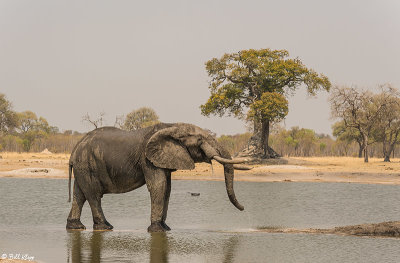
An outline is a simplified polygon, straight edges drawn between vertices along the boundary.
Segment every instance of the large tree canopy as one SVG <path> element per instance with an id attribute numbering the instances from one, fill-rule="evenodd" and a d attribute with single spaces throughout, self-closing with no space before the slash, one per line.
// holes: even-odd
<path id="1" fill-rule="evenodd" d="M 319 90 L 329 90 L 331 84 L 327 77 L 308 68 L 297 58 L 291 59 L 287 50 L 279 50 L 263 49 L 257 50 L 251 49 L 229 54 L 223 55 L 220 59 L 214 58 L 206 62 L 206 69 L 210 78 L 209 87 L 211 95 L 207 102 L 200 106 L 202 114 L 206 116 L 213 114 L 221 116 L 225 114 L 234 116 L 238 118 L 250 120 L 254 123 L 255 133 L 258 132 L 257 127 L 261 127 L 261 135 L 260 146 L 263 150 L 263 154 L 267 157 L 271 156 L 272 149 L 268 147 L 269 127 L 271 122 L 282 120 L 288 114 L 288 107 L 287 96 L 296 90 L 300 85 L 304 84 L 309 94 L 314 95 Z"/>
<path id="2" fill-rule="evenodd" d="M 127 115 L 124 124 L 124 128 L 127 130 L 135 130 L 143 128 L 159 123 L 159 118 L 155 111 L 151 108 L 147 107 L 143 107 L 136 110 L 134 110 Z"/>

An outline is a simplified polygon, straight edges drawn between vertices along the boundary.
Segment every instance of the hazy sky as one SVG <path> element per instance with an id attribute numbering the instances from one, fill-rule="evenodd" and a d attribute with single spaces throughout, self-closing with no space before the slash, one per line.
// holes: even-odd
<path id="1" fill-rule="evenodd" d="M 94 115 L 102 111 L 106 112 L 108 124 L 112 125 L 116 115 L 125 114 L 144 105 L 154 108 L 163 122 L 189 122 L 222 134 L 233 134 L 245 131 L 244 122 L 231 118 L 213 116 L 209 118 L 201 116 L 199 106 L 209 98 L 208 79 L 204 64 L 209 59 L 221 56 L 225 53 L 254 48 L 287 49 L 292 57 L 299 57 L 305 65 L 329 77 L 333 84 L 357 85 L 361 87 L 373 88 L 382 83 L 390 83 L 400 89 L 400 1 L 341 0 L 331 1 L 316 0 L 288 1 L 241 1 L 229 0 L 175 1 L 114 1 L 108 0 L 82 1 L 0 0 L 0 93 L 4 93 L 13 103 L 15 111 L 31 110 L 63 130 L 68 129 L 87 131 L 88 127 L 80 121 L 85 112 Z M 331 133 L 330 111 L 326 92 L 321 93 L 315 98 L 308 98 L 304 90 L 300 88 L 294 97 L 290 98 L 290 111 L 285 122 L 286 127 L 297 126 L 314 129 L 318 132 Z"/>

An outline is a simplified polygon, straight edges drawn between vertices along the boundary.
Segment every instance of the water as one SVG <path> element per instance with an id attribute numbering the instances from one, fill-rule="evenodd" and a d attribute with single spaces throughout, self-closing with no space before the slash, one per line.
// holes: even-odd
<path id="1" fill-rule="evenodd" d="M 89 205 L 85 204 L 81 221 L 89 230 L 66 232 L 65 225 L 70 206 L 67 202 L 67 180 L 0 178 L 0 254 L 17 254 L 34 256 L 36 261 L 45 262 L 397 262 L 400 255 L 400 240 L 388 238 L 370 238 L 315 234 L 287 234 L 255 233 L 251 231 L 257 227 L 274 226 L 296 228 L 326 228 L 363 223 L 369 223 L 396 220 L 400 219 L 400 186 L 327 183 L 259 183 L 235 182 L 235 189 L 238 199 L 246 208 L 242 213 L 232 206 L 228 200 L 223 182 L 183 181 L 173 181 L 167 223 L 173 230 L 165 234 L 147 234 L 146 229 L 149 224 L 150 210 L 150 198 L 145 186 L 127 194 L 107 195 L 103 198 L 103 209 L 107 218 L 114 226 L 114 232 L 93 232 Z M 193 197 L 187 192 L 200 192 L 201 196 Z"/>

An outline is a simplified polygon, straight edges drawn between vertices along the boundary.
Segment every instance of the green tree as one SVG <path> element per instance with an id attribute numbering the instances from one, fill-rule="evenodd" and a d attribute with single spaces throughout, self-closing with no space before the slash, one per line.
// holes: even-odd
<path id="1" fill-rule="evenodd" d="M 251 134 L 249 133 L 243 133 L 245 134 L 227 135 L 221 135 L 217 140 L 221 145 L 222 146 L 229 151 L 231 155 L 235 155 L 236 154 L 242 150 L 247 146 L 247 143 L 251 136 Z"/>
<path id="2" fill-rule="evenodd" d="M 347 87 L 345 86 L 341 87 L 337 86 L 332 89 L 330 98 L 331 106 L 332 116 L 342 120 L 346 128 L 350 128 L 357 129 L 362 139 L 362 144 L 364 155 L 364 162 L 368 162 L 368 146 L 374 143 L 374 132 L 377 125 L 385 110 L 385 103 L 380 103 L 379 98 L 369 91 L 363 91 L 359 90 L 354 87 Z"/>
<path id="3" fill-rule="evenodd" d="M 5 134 L 11 133 L 17 125 L 17 117 L 16 113 L 12 110 L 12 106 L 11 102 L 8 101 L 5 95 L 0 93 L 0 135 Z"/>
<path id="4" fill-rule="evenodd" d="M 389 85 L 383 85 L 379 94 L 375 95 L 375 103 L 382 106 L 382 110 L 374 128 L 373 136 L 377 142 L 382 142 L 383 150 L 384 162 L 390 162 L 390 156 L 394 149 L 395 145 L 399 142 L 400 136 L 400 95 L 398 90 Z"/>
<path id="5" fill-rule="evenodd" d="M 124 123 L 124 129 L 129 130 L 135 130 L 143 128 L 154 125 L 154 124 L 159 123 L 159 118 L 155 111 L 151 108 L 147 107 L 143 107 L 136 110 L 134 110 L 127 115 L 125 120 Z"/>
<path id="6" fill-rule="evenodd" d="M 49 125 L 46 119 L 42 117 L 38 118 L 36 114 L 30 111 L 25 111 L 17 114 L 18 118 L 18 129 L 20 133 L 20 140 L 19 142 L 22 146 L 25 151 L 29 152 L 31 148 L 34 141 L 38 139 L 46 138 L 50 132 L 55 128 L 50 126 Z"/>
<path id="7" fill-rule="evenodd" d="M 298 156 L 310 156 L 315 145 L 316 147 L 317 138 L 314 131 L 310 129 L 308 129 L 300 128 L 296 126 L 297 127 L 292 127 L 288 132 L 288 136 L 286 139 L 287 144 L 290 146 L 294 147 L 295 154 Z"/>
<path id="8" fill-rule="evenodd" d="M 259 147 L 264 157 L 270 157 L 275 156 L 275 152 L 269 146 L 268 142 L 271 122 L 281 121 L 288 114 L 288 107 L 287 96 L 293 93 L 300 85 L 304 84 L 309 94 L 314 95 L 319 90 L 329 90 L 331 84 L 327 77 L 308 68 L 297 58 L 293 59 L 289 58 L 289 53 L 285 50 L 279 50 L 263 49 L 257 50 L 252 49 L 248 50 L 243 50 L 237 53 L 227 54 L 223 55 L 220 59 L 214 58 L 206 62 L 206 69 L 211 80 L 209 84 L 211 95 L 207 102 L 200 106 L 202 114 L 206 116 L 213 114 L 221 116 L 225 114 L 234 116 L 240 119 L 246 119 L 253 122 L 254 126 L 254 133 L 261 132 Z M 258 127 L 261 127 L 261 131 L 258 131 Z"/>
<path id="9" fill-rule="evenodd" d="M 354 141 L 356 141 L 359 147 L 359 152 L 357 157 L 362 158 L 364 146 L 364 141 L 362 136 L 358 129 L 350 126 L 346 126 L 346 125 L 344 121 L 340 121 L 335 123 L 334 123 L 332 127 L 333 131 L 333 137 L 334 135 L 337 139 L 337 140 L 345 143 L 346 153 L 347 151 L 347 147 Z"/>

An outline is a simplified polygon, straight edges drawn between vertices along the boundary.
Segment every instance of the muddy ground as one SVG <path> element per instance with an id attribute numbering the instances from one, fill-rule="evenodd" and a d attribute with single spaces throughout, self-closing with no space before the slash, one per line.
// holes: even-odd
<path id="1" fill-rule="evenodd" d="M 278 233 L 296 233 L 319 234 L 335 234 L 342 235 L 363 236 L 386 237 L 391 237 L 400 238 L 400 221 L 393 221 L 391 222 L 385 222 L 373 224 L 364 224 L 331 228 L 333 229 L 303 229 L 281 228 L 269 227 L 263 228 L 259 228 L 257 232 Z"/>

